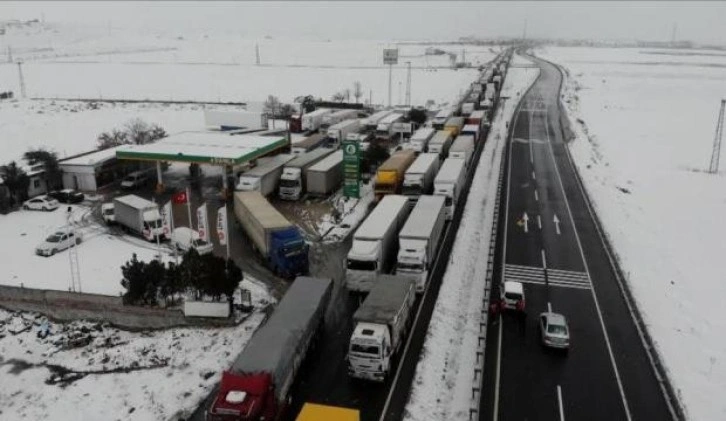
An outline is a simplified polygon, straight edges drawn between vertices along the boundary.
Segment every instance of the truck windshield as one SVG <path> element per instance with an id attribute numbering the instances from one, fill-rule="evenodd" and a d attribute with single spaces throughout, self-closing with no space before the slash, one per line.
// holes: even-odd
<path id="1" fill-rule="evenodd" d="M 297 180 L 280 180 L 280 187 L 289 187 L 293 188 L 298 186 L 298 184 Z"/>
<path id="2" fill-rule="evenodd" d="M 419 263 L 398 263 L 397 266 L 397 271 L 410 272 L 422 272 L 423 270 L 423 265 Z"/>
<path id="3" fill-rule="evenodd" d="M 361 261 L 352 259 L 348 259 L 347 268 L 351 270 L 374 271 L 376 270 L 377 265 L 375 261 Z"/>
<path id="4" fill-rule="evenodd" d="M 446 196 L 445 202 L 445 206 L 451 206 L 453 202 L 451 197 L 450 196 Z"/>
<path id="5" fill-rule="evenodd" d="M 376 345 L 369 345 L 355 344 L 355 343 L 351 345 L 350 352 L 358 354 L 364 354 L 368 356 L 378 356 L 380 355 L 379 351 L 379 347 Z"/>
<path id="6" fill-rule="evenodd" d="M 416 196 L 421 195 L 421 186 L 417 184 L 413 185 L 408 185 L 407 187 L 405 184 L 402 188 L 402 193 L 405 195 L 411 195 Z"/>

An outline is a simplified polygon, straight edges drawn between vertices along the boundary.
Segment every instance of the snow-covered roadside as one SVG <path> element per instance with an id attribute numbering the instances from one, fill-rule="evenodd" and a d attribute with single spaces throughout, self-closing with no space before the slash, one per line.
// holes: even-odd
<path id="1" fill-rule="evenodd" d="M 373 189 L 373 183 L 372 179 L 369 183 L 360 185 L 360 193 L 361 197 L 358 199 L 347 199 L 343 197 L 339 198 L 336 205 L 340 215 L 340 219 L 337 224 L 331 215 L 325 215 L 318 227 L 318 233 L 323 236 L 323 242 L 335 242 L 343 240 L 352 231 L 358 226 L 368 213 L 368 210 L 374 198 Z"/>
<path id="2" fill-rule="evenodd" d="M 708 165 L 719 101 L 723 97 L 724 69 L 666 64 L 645 67 L 637 65 L 644 52 L 633 49 L 548 48 L 541 55 L 567 69 L 563 98 L 575 137 L 568 147 L 615 252 L 645 323 L 690 419 L 699 420 L 726 419 L 726 404 L 721 396 L 726 388 L 726 343 L 722 334 L 726 329 L 722 308 L 726 288 L 723 279 L 726 244 L 722 239 L 721 220 L 726 211 L 726 177 L 702 172 Z M 723 62 L 723 57 L 713 57 L 713 63 Z"/>
<path id="3" fill-rule="evenodd" d="M 519 99 L 536 79 L 540 69 L 510 67 L 501 95 L 511 98 L 503 102 L 495 118 L 485 147 L 480 158 L 459 228 L 429 327 L 423 351 L 418 363 L 414 380 L 404 416 L 404 420 L 443 420 L 468 419 L 479 329 L 479 323 L 486 277 L 487 261 L 481 257 L 488 255 L 493 217 L 502 153 L 506 143 L 507 127 L 505 123 L 511 120 Z"/>
<path id="4" fill-rule="evenodd" d="M 43 320 L 40 316 L 29 313 L 11 313 L 0 309 L 0 376 L 2 383 L 0 390 L 0 420 L 49 419 L 57 421 L 86 419 L 127 420 L 169 420 L 188 416 L 220 380 L 222 370 L 229 366 L 264 318 L 262 308 L 272 300 L 266 290 L 254 282 L 245 279 L 240 286 L 250 291 L 255 312 L 240 324 L 231 328 L 200 329 L 182 328 L 153 332 L 132 333 L 96 323 L 76 322 L 65 324 L 51 324 L 51 335 L 43 339 L 36 338 L 37 324 Z M 57 382 L 64 369 L 82 372 L 118 370 L 112 373 L 86 375 L 74 381 Z M 66 380 L 75 375 L 65 373 Z"/>

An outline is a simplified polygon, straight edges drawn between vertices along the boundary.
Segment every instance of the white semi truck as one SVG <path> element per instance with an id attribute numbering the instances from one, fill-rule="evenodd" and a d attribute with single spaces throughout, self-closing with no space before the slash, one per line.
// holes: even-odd
<path id="1" fill-rule="evenodd" d="M 408 196 L 411 205 L 415 205 L 419 198 L 423 195 L 431 194 L 433 190 L 433 183 L 439 168 L 440 162 L 438 153 L 424 153 L 419 155 L 413 163 L 409 167 L 404 174 L 404 178 L 402 188 L 402 194 Z"/>
<path id="2" fill-rule="evenodd" d="M 343 150 L 337 150 L 312 166 L 307 169 L 307 190 L 308 194 L 316 196 L 325 196 L 337 190 L 341 185 L 343 177 L 343 171 L 342 167 L 343 159 Z"/>
<path id="3" fill-rule="evenodd" d="M 297 201 L 304 195 L 306 184 L 307 169 L 335 151 L 333 149 L 325 148 L 319 148 L 298 156 L 286 164 L 283 169 L 278 190 L 279 199 Z"/>
<path id="4" fill-rule="evenodd" d="M 464 160 L 457 158 L 446 158 L 434 181 L 434 194 L 444 196 L 446 208 L 446 220 L 452 220 L 464 183 L 466 171 Z"/>
<path id="5" fill-rule="evenodd" d="M 445 197 L 436 195 L 420 197 L 399 235 L 399 249 L 396 268 L 396 275 L 407 277 L 416 280 L 416 290 L 420 293 L 424 291 L 432 265 L 435 260 L 443 235 L 446 218 L 445 205 Z"/>
<path id="6" fill-rule="evenodd" d="M 435 128 L 429 127 L 423 127 L 416 130 L 411 137 L 410 142 L 411 149 L 418 153 L 422 153 L 427 152 L 428 144 L 429 142 L 436 132 Z"/>
<path id="7" fill-rule="evenodd" d="M 360 127 L 360 120 L 356 119 L 352 119 L 348 120 L 345 120 L 330 126 L 327 130 L 327 137 L 332 140 L 332 147 L 336 148 L 339 147 L 343 140 L 345 140 L 348 134 L 356 132 Z"/>
<path id="8" fill-rule="evenodd" d="M 284 166 L 296 156 L 292 154 L 282 154 L 271 157 L 258 158 L 257 166 L 243 173 L 240 177 L 235 190 L 240 191 L 258 191 L 265 197 L 276 191 Z"/>
<path id="9" fill-rule="evenodd" d="M 475 147 L 475 136 L 468 134 L 462 134 L 455 139 L 449 151 L 449 157 L 463 159 L 466 167 L 468 169 L 472 159 Z"/>
<path id="10" fill-rule="evenodd" d="M 390 273 L 394 266 L 398 247 L 397 236 L 409 213 L 408 197 L 400 195 L 386 195 L 354 233 L 352 246 L 347 256 L 346 283 L 349 291 L 360 292 L 367 292 L 375 282 L 376 275 Z"/>
<path id="11" fill-rule="evenodd" d="M 361 124 L 365 129 L 370 130 L 375 130 L 379 122 L 384 118 L 394 112 L 391 110 L 383 110 L 377 112 L 373 114 L 368 117 L 364 118 Z"/>
<path id="12" fill-rule="evenodd" d="M 324 116 L 330 114 L 334 110 L 321 108 L 308 113 L 303 115 L 301 125 L 302 131 L 313 131 L 319 129 L 323 122 Z"/>
<path id="13" fill-rule="evenodd" d="M 402 348 L 410 328 L 415 300 L 415 282 L 410 279 L 387 275 L 382 275 L 361 305 L 354 314 L 353 318 L 355 326 L 350 339 L 348 352 L 349 372 L 350 377 L 383 382 L 391 372 L 394 359 Z"/>
<path id="14" fill-rule="evenodd" d="M 428 153 L 437 153 L 442 160 L 446 158 L 453 139 L 452 133 L 446 130 L 438 130 L 429 142 L 428 147 Z"/>
<path id="15" fill-rule="evenodd" d="M 353 119 L 357 119 L 357 110 L 353 109 L 341 109 L 339 110 L 335 110 L 331 113 L 324 116 L 322 121 L 321 128 L 326 129 L 336 124 L 345 120 Z"/>

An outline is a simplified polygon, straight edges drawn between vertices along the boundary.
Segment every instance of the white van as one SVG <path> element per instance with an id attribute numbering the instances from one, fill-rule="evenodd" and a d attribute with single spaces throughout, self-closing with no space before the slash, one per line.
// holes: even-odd
<path id="1" fill-rule="evenodd" d="M 148 175 L 148 171 L 137 171 L 129 174 L 122 180 L 121 185 L 121 189 L 131 189 L 140 187 L 146 184 L 149 180 Z"/>
<path id="2" fill-rule="evenodd" d="M 213 249 L 213 245 L 200 239 L 197 231 L 191 229 L 187 227 L 178 227 L 173 230 L 171 237 L 171 245 L 178 250 L 186 252 L 192 247 L 195 248 L 200 255 L 211 253 Z"/>

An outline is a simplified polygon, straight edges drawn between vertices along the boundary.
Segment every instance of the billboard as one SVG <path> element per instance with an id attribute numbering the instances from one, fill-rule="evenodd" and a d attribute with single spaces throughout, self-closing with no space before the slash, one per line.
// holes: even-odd
<path id="1" fill-rule="evenodd" d="M 345 197 L 360 198 L 360 150 L 358 142 L 354 141 L 345 141 L 342 143 L 343 153 L 343 172 L 344 183 L 343 192 Z"/>
<path id="2" fill-rule="evenodd" d="M 383 52 L 383 60 L 384 64 L 389 65 L 393 65 L 398 64 L 398 49 L 384 49 Z"/>

